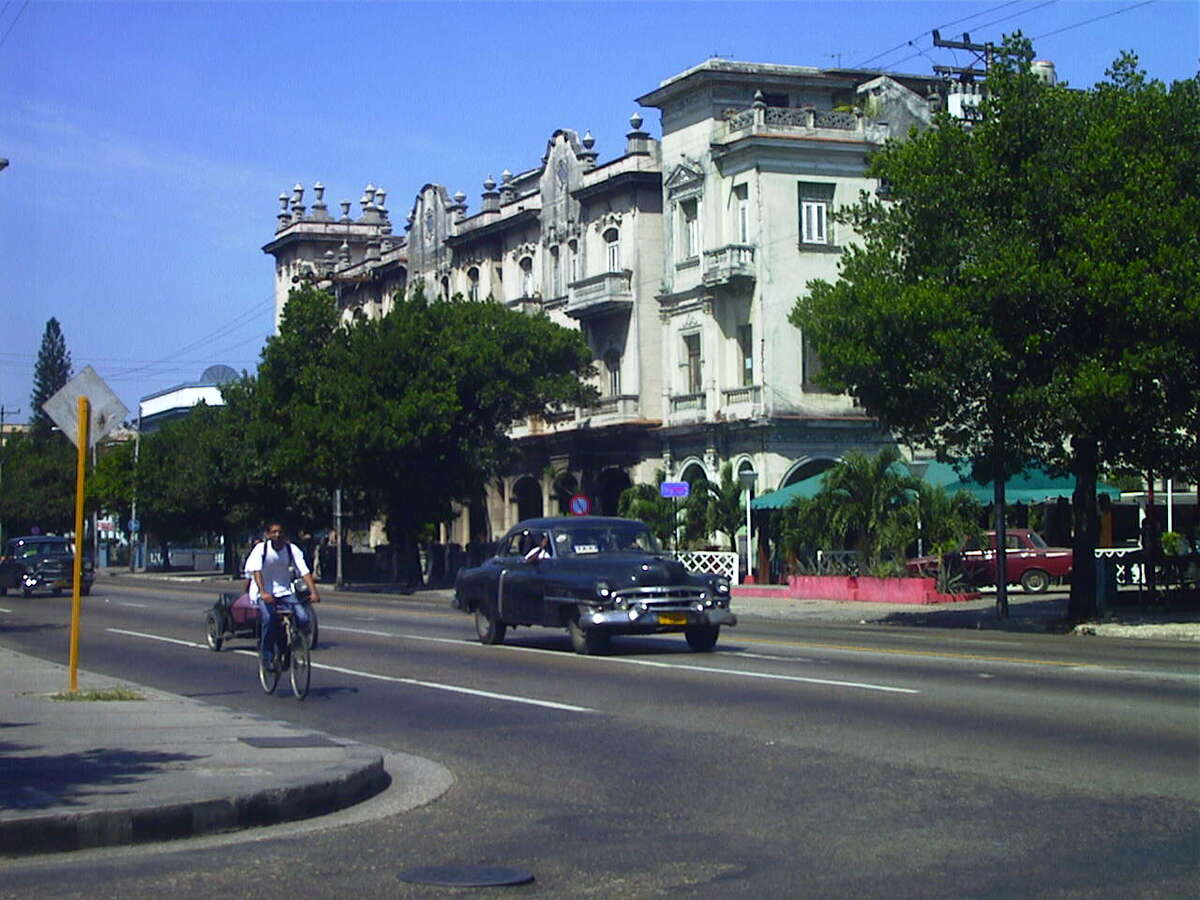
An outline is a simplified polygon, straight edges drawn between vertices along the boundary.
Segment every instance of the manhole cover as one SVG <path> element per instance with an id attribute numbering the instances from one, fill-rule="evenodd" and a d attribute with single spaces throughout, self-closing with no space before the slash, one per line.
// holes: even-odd
<path id="1" fill-rule="evenodd" d="M 407 870 L 398 874 L 397 878 L 404 882 L 445 886 L 481 887 L 492 886 L 504 886 L 524 884 L 534 881 L 534 875 L 526 870 L 502 866 L 472 865 L 443 865 L 422 867 Z"/>
<path id="2" fill-rule="evenodd" d="M 342 745 L 326 737 L 319 735 L 307 735 L 303 736 L 253 737 L 239 737 L 239 741 L 254 747 L 274 749 L 283 748 L 315 748 L 338 747 Z"/>

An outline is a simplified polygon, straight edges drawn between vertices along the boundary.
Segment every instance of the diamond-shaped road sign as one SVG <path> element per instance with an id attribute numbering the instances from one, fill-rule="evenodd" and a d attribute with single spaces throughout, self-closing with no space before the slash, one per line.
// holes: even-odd
<path id="1" fill-rule="evenodd" d="M 88 365 L 43 404 L 43 409 L 51 419 L 73 443 L 78 444 L 78 397 L 87 395 L 90 405 L 89 449 L 123 420 L 129 411 L 97 373 Z"/>

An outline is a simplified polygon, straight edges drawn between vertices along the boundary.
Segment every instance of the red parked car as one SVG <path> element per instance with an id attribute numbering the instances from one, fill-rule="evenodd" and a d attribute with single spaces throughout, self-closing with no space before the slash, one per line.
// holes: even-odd
<path id="1" fill-rule="evenodd" d="M 1006 566 L 1007 582 L 1020 585 L 1029 593 L 1043 593 L 1053 581 L 1069 577 L 1073 566 L 1073 552 L 1070 548 L 1052 547 L 1036 532 L 1028 529 L 1015 528 L 1006 531 Z M 957 553 L 965 580 L 974 585 L 994 584 L 996 579 L 996 532 L 988 531 L 983 534 L 983 541 L 970 541 Z M 941 562 L 937 556 L 927 556 L 907 561 L 908 571 L 918 574 L 936 574 Z"/>

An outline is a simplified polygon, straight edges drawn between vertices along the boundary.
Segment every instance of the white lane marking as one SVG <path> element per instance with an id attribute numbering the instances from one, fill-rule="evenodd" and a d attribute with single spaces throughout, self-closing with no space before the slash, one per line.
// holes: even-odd
<path id="1" fill-rule="evenodd" d="M 798 662 L 813 663 L 814 659 L 803 657 L 793 657 L 742 652 L 735 651 L 725 654 L 726 655 L 765 660 L 771 661 Z"/>
<path id="2" fill-rule="evenodd" d="M 921 694 L 920 690 L 883 685 L 768 673 L 762 673 L 745 670 L 732 669 L 607 656 L 589 656 L 581 658 L 600 663 L 614 663 L 670 669 L 675 669 L 734 676 L 852 688 L 902 694 Z M 419 635 L 350 629 L 332 629 L 327 626 L 321 626 L 326 630 L 335 630 L 411 640 L 463 645 L 483 648 L 485 646 L 474 641 L 458 639 L 436 638 Z M 509 645 L 493 646 L 488 649 L 544 654 L 561 655 L 562 651 Z"/>
<path id="3" fill-rule="evenodd" d="M 311 668 L 337 672 L 343 674 L 377 680 L 411 685 L 492 699 L 572 712 L 593 713 L 594 709 L 532 698 L 490 692 L 453 685 L 422 681 L 418 679 L 395 677 L 313 662 Z M 199 649 L 208 649 L 205 644 L 121 629 L 109 628 L 108 632 L 158 641 Z M 258 658 L 257 650 L 236 650 L 235 653 Z"/>
<path id="4" fill-rule="evenodd" d="M 120 602 L 117 604 L 125 607 L 142 608 L 148 608 L 148 604 L 135 603 L 129 602 Z"/>
<path id="5" fill-rule="evenodd" d="M 194 648 L 207 649 L 206 645 L 200 643 L 171 638 L 163 636 L 113 628 L 108 628 L 107 631 L 113 633 L 159 641 Z"/>
<path id="6" fill-rule="evenodd" d="M 6 613 L 8 614 L 12 614 L 12 610 L 10 609 L 4 608 L 0 608 L 0 612 Z"/>

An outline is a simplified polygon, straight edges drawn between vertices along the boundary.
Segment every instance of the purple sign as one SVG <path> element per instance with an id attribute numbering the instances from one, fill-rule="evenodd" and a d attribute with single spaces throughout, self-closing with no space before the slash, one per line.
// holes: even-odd
<path id="1" fill-rule="evenodd" d="M 688 482 L 662 482 L 660 486 L 660 492 L 662 497 L 667 498 L 685 498 L 689 496 L 690 486 Z"/>

